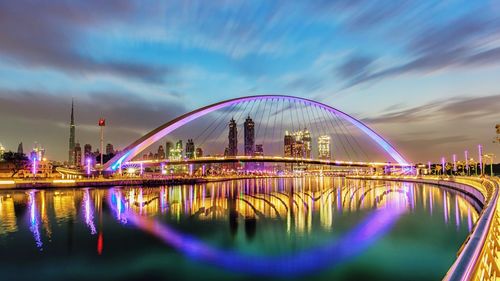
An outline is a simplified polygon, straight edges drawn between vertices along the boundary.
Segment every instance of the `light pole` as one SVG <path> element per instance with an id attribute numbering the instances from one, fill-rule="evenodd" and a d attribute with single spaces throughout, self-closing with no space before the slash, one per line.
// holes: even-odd
<path id="1" fill-rule="evenodd" d="M 482 155 L 482 145 L 478 145 L 479 162 L 480 175 L 483 175 L 484 171 L 482 164 L 483 166 Z"/>
<path id="2" fill-rule="evenodd" d="M 490 174 L 492 178 L 494 176 L 493 171 L 493 159 L 495 155 L 493 154 L 486 154 L 482 156 L 486 157 L 484 158 L 489 158 L 490 160 Z"/>
<path id="3" fill-rule="evenodd" d="M 87 165 L 87 175 L 88 179 L 90 177 L 91 167 L 91 159 L 89 158 L 86 159 Z"/>
<path id="4" fill-rule="evenodd" d="M 457 170 L 456 155 L 457 154 L 454 154 L 452 155 L 453 159 L 453 171 L 455 174 Z"/>
<path id="5" fill-rule="evenodd" d="M 444 177 L 445 171 L 445 157 L 442 157 L 441 161 L 442 165 L 442 174 Z"/>
<path id="6" fill-rule="evenodd" d="M 37 158 L 35 157 L 33 157 L 33 165 L 32 170 L 33 174 L 33 178 L 36 179 L 37 167 L 36 168 L 37 162 Z"/>
<path id="7" fill-rule="evenodd" d="M 100 163 L 101 169 L 100 167 L 100 172 L 102 175 L 103 163 L 103 153 L 104 147 L 103 142 L 103 132 L 105 125 L 105 120 L 104 118 L 100 118 L 98 124 L 100 128 Z"/>
<path id="8" fill-rule="evenodd" d="M 468 152 L 469 151 L 465 150 L 465 162 L 467 174 L 465 175 L 470 176 L 469 167 Z"/>

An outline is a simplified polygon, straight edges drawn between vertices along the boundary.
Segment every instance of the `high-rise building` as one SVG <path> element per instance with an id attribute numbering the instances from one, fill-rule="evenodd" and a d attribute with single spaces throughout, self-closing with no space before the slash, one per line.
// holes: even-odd
<path id="1" fill-rule="evenodd" d="M 157 155 L 158 155 L 158 159 L 165 159 L 165 152 L 163 146 L 164 145 L 160 145 L 158 148 Z"/>
<path id="2" fill-rule="evenodd" d="M 35 142 L 34 146 L 31 152 L 30 151 L 29 157 L 31 160 L 35 159 L 39 161 L 43 160 L 45 156 L 45 150 L 41 145 L 36 142 Z"/>
<path id="3" fill-rule="evenodd" d="M 318 137 L 318 157 L 321 159 L 329 159 L 331 158 L 330 147 L 330 136 L 326 135 L 323 135 Z"/>
<path id="4" fill-rule="evenodd" d="M 284 142 L 284 156 L 286 157 L 307 158 L 311 158 L 311 148 L 312 150 L 311 141 L 311 137 L 310 132 L 306 129 L 290 133 L 287 131 L 285 131 Z"/>
<path id="5" fill-rule="evenodd" d="M 254 131 L 255 124 L 253 120 L 248 116 L 244 123 L 244 150 L 245 156 L 253 156 L 255 148 L 254 149 L 255 141 L 255 129 Z"/>
<path id="6" fill-rule="evenodd" d="M 172 149 L 170 151 L 169 159 L 175 161 L 182 160 L 183 156 L 183 147 L 182 140 L 180 140 L 174 145 L 176 146 Z"/>
<path id="7" fill-rule="evenodd" d="M 238 147 L 237 126 L 236 121 L 232 118 L 229 123 L 229 127 L 228 142 L 229 142 L 228 147 L 227 156 L 237 156 L 238 154 Z"/>
<path id="8" fill-rule="evenodd" d="M 81 167 L 82 163 L 82 151 L 81 147 L 79 143 L 76 143 L 74 149 L 74 161 L 73 165 L 76 167 Z"/>
<path id="9" fill-rule="evenodd" d="M 293 149 L 293 145 L 294 141 L 292 136 L 290 135 L 288 131 L 285 131 L 284 142 L 284 156 L 287 157 L 293 157 L 293 152 L 292 154 Z"/>
<path id="10" fill-rule="evenodd" d="M 263 146 L 262 144 L 258 144 L 255 146 L 255 150 L 254 155 L 257 156 L 262 156 L 264 155 Z"/>
<path id="11" fill-rule="evenodd" d="M 171 151 L 173 147 L 173 143 L 169 141 L 167 141 L 165 147 L 165 153 L 166 159 L 169 159 L 170 157 Z"/>
<path id="12" fill-rule="evenodd" d="M 203 157 L 203 151 L 201 147 L 197 147 L 199 148 L 196 148 L 195 153 L 195 157 L 198 158 Z"/>
<path id="13" fill-rule="evenodd" d="M 72 99 L 71 109 L 70 124 L 69 149 L 69 156 L 68 161 L 70 164 L 70 165 L 75 163 L 75 131 L 74 112 L 74 103 Z"/>
<path id="14" fill-rule="evenodd" d="M 0 143 L 0 159 L 3 159 L 3 154 L 5 153 L 5 149 L 3 145 Z"/>
<path id="15" fill-rule="evenodd" d="M 188 139 L 187 144 L 186 142 L 185 153 L 186 158 L 191 159 L 193 159 L 195 156 L 195 147 L 194 143 L 192 139 Z"/>
<path id="16" fill-rule="evenodd" d="M 23 148 L 23 144 L 21 141 L 18 146 L 17 153 L 20 154 L 24 154 Z"/>
<path id="17" fill-rule="evenodd" d="M 108 155 L 113 154 L 115 153 L 114 148 L 114 146 L 110 143 L 109 142 L 106 146 L 106 154 Z"/>
<path id="18" fill-rule="evenodd" d="M 86 162 L 87 160 L 85 159 L 92 159 L 94 158 L 94 156 L 92 152 L 92 146 L 89 144 L 85 144 L 84 147 L 84 157 Z M 91 161 L 94 162 L 93 160 Z"/>

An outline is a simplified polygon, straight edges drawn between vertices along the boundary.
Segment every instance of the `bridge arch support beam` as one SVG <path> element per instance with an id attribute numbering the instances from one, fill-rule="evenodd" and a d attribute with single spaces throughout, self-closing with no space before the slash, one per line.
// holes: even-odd
<path id="1" fill-rule="evenodd" d="M 103 168 L 107 171 L 116 171 L 123 164 L 131 160 L 147 148 L 175 130 L 203 116 L 220 109 L 228 107 L 235 104 L 257 100 L 276 100 L 283 99 L 295 102 L 300 102 L 312 106 L 318 107 L 337 115 L 355 126 L 366 134 L 382 148 L 393 160 L 402 165 L 408 165 L 408 163 L 402 155 L 385 139 L 362 122 L 351 116 L 343 112 L 325 104 L 308 99 L 285 95 L 256 95 L 236 98 L 227 100 L 206 106 L 180 116 L 158 127 L 134 142 L 128 146 L 120 153 L 107 162 Z"/>

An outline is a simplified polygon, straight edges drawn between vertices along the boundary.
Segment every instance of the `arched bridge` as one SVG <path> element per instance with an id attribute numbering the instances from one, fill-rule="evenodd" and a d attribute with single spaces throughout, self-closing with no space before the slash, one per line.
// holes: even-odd
<path id="1" fill-rule="evenodd" d="M 308 99 L 284 95 L 259 95 L 230 99 L 203 107 L 178 117 L 158 127 L 134 142 L 105 164 L 104 170 L 115 171 L 127 163 L 136 162 L 139 155 L 154 144 L 189 126 L 198 126 L 194 129 L 188 130 L 186 139 L 193 139 L 193 134 L 199 133 L 199 138 L 194 138 L 198 145 L 203 144 L 206 139 L 213 140 L 214 144 L 205 145 L 206 151 L 219 147 L 211 156 L 206 157 L 195 156 L 192 150 L 190 155 L 168 160 L 170 164 L 233 162 L 281 162 L 347 166 L 381 166 L 391 162 L 398 166 L 409 166 L 409 162 L 385 139 L 358 119 L 328 105 Z M 244 146 L 238 143 L 237 127 L 244 119 Z M 228 144 L 224 153 L 217 135 L 226 136 L 229 129 Z M 373 149 L 382 154 L 385 161 L 381 161 L 370 153 L 366 149 Z M 256 140 L 261 141 L 260 149 L 266 149 L 266 154 L 256 151 Z M 362 143 L 362 140 L 369 140 L 368 144 Z M 225 125 L 230 120 L 229 127 Z M 282 137 L 285 131 L 284 142 Z M 364 159 L 360 159 L 364 153 Z"/>

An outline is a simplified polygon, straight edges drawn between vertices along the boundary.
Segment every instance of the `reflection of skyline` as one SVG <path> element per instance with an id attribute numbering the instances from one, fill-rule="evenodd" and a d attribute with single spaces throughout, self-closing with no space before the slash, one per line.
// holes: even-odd
<path id="1" fill-rule="evenodd" d="M 371 210 L 385 208 L 406 209 L 422 208 L 432 214 L 433 208 L 441 207 L 445 221 L 458 227 L 465 225 L 470 231 L 477 218 L 477 212 L 463 196 L 456 196 L 454 191 L 437 188 L 429 185 L 424 185 L 419 188 L 413 184 L 350 180 L 335 178 L 310 178 L 298 179 L 270 179 L 231 181 L 188 186 L 148 188 L 129 187 L 120 189 L 123 204 L 120 209 L 120 220 L 126 224 L 126 220 L 121 214 L 128 209 L 142 216 L 165 216 L 177 221 L 187 217 L 203 221 L 216 220 L 229 222 L 231 209 L 237 221 L 242 219 L 251 226 L 252 221 L 270 219 L 283 221 L 288 233 L 310 233 L 316 224 L 328 232 L 335 227 L 335 218 L 359 210 Z M 0 235 L 7 235 L 12 232 L 22 231 L 22 226 L 17 221 L 15 205 L 28 205 L 30 217 L 30 229 L 38 245 L 45 239 L 51 240 L 54 226 L 70 220 L 79 221 L 89 229 L 90 234 L 97 234 L 102 226 L 96 225 L 96 211 L 101 211 L 104 198 L 109 195 L 109 190 L 82 189 L 76 190 L 33 191 L 28 193 L 17 191 L 5 191 L 0 194 Z M 40 226 L 45 230 L 42 234 Z"/>

